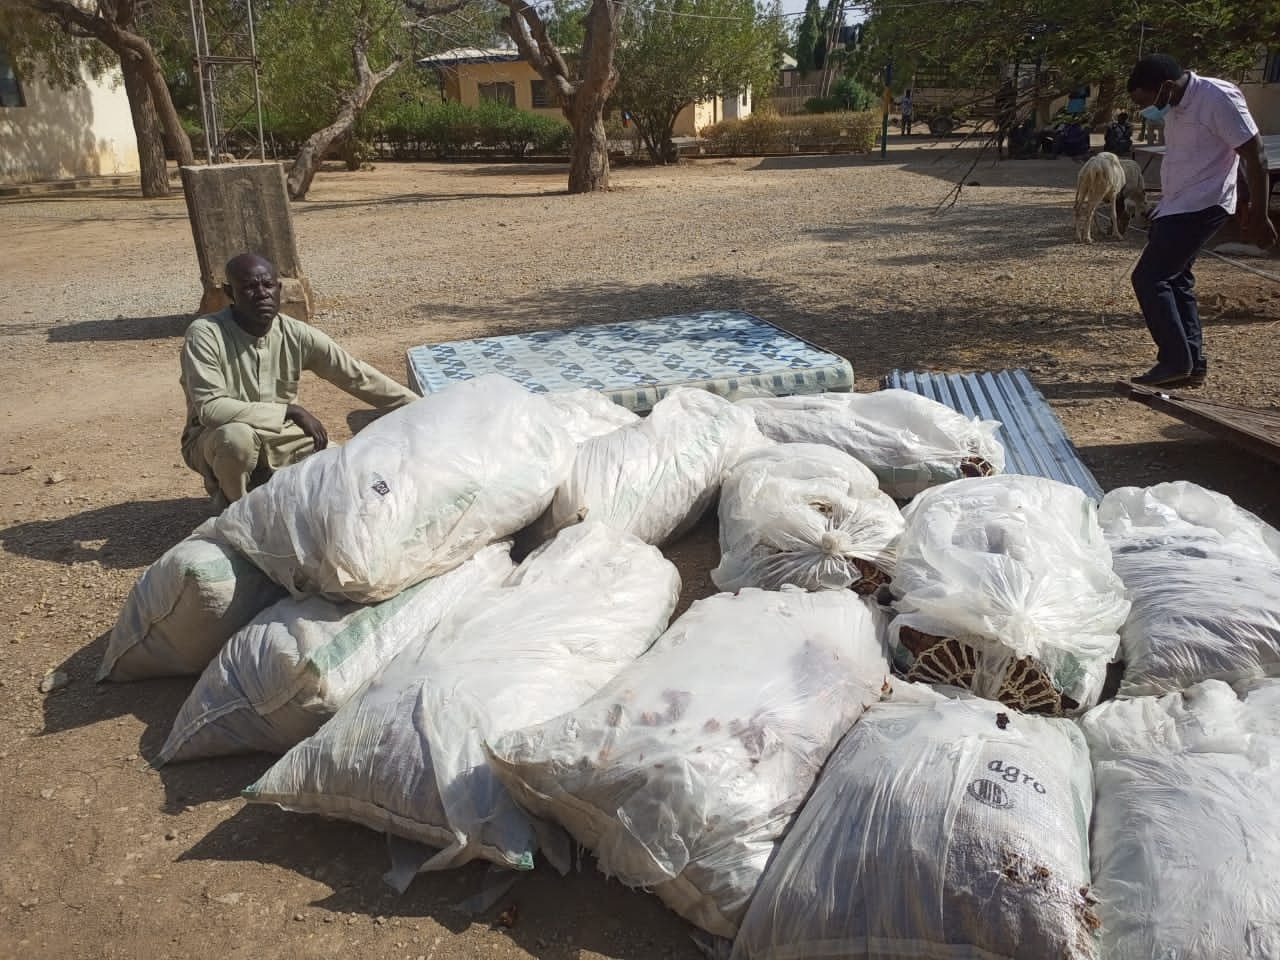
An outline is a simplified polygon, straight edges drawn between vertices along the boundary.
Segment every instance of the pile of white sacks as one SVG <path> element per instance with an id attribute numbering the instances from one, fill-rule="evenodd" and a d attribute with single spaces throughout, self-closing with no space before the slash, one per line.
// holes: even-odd
<path id="1" fill-rule="evenodd" d="M 575 843 L 592 851 L 602 871 L 656 895 L 741 960 L 827 958 L 1280 958 L 1280 819 L 1267 814 L 1280 788 L 1280 680 L 1280 595 L 1280 534 L 1224 497 L 1186 483 L 1114 490 L 1098 506 L 1073 486 L 1005 474 L 996 428 L 902 391 L 731 402 L 701 390 L 674 390 L 643 420 L 589 391 L 548 398 L 489 375 L 454 386 L 380 419 L 350 441 L 284 470 L 165 554 L 136 583 L 110 639 L 102 679 L 200 674 L 155 763 L 261 750 L 281 757 L 245 794 L 249 800 L 355 822 L 430 847 L 421 870 L 449 868 L 477 858 L 522 871 L 542 860 L 567 871 Z M 711 576 L 723 593 L 697 601 L 675 620 L 681 577 L 659 548 L 688 531 L 718 500 L 721 558 Z M 1118 698 L 1098 705 L 1110 663 L 1125 662 Z M 514 536 L 536 547 L 517 564 L 511 557 Z"/>

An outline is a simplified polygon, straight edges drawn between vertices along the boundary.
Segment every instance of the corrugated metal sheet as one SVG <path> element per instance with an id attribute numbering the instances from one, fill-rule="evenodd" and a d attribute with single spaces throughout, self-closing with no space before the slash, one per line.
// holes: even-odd
<path id="1" fill-rule="evenodd" d="M 1005 472 L 1041 476 L 1077 486 L 1096 500 L 1101 500 L 1102 488 L 1082 461 L 1057 417 L 1022 369 L 962 374 L 937 374 L 894 371 L 884 378 L 883 386 L 909 390 L 938 401 L 966 415 L 997 420 L 1003 425 L 998 436 L 1007 452 Z"/>

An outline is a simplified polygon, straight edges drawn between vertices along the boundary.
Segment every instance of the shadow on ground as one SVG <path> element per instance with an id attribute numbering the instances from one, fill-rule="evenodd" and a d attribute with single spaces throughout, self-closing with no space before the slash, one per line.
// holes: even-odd
<path id="1" fill-rule="evenodd" d="M 590 859 L 564 877 L 543 865 L 531 873 L 514 874 L 478 863 L 443 872 L 419 875 L 403 895 L 398 895 L 380 879 L 390 863 L 385 840 L 377 833 L 350 824 L 286 813 L 274 807 L 250 804 L 217 826 L 178 858 L 185 861 L 250 861 L 276 864 L 329 887 L 332 892 L 311 905 L 329 912 L 385 918 L 381 922 L 429 917 L 456 934 L 476 924 L 494 928 L 535 957 L 572 959 L 584 951 L 624 960 L 699 957 L 689 938 L 689 928 L 652 896 L 603 879 Z M 626 928 L 613 918 L 629 917 Z"/>
<path id="2" fill-rule="evenodd" d="M 295 216 L 326 210 L 334 210 L 357 207 L 408 204 L 420 204 L 441 202 L 492 199 L 536 198 L 566 193 L 564 188 L 543 190 L 500 192 L 462 192 L 442 194 L 430 194 L 418 193 L 389 196 L 383 195 L 343 200 L 300 201 L 292 207 Z"/>
<path id="3" fill-rule="evenodd" d="M 108 568 L 133 568 L 149 564 L 210 516 L 209 501 L 203 498 L 180 498 L 160 501 L 129 501 L 89 510 L 57 519 L 24 522 L 0 530 L 0 546 L 12 554 L 69 565 L 95 561 Z"/>
<path id="4" fill-rule="evenodd" d="M 106 342 L 177 338 L 182 337 L 196 314 L 172 314 L 152 317 L 129 317 L 119 316 L 109 319 L 76 322 L 47 328 L 48 343 Z"/>
<path id="5" fill-rule="evenodd" d="M 1081 457 L 1105 490 L 1128 485 L 1144 486 L 1173 481 L 1186 480 L 1227 495 L 1240 506 L 1253 512 L 1271 524 L 1280 526 L 1280 504 L 1274 493 L 1280 483 L 1280 466 L 1265 461 L 1243 450 L 1178 421 L 1170 420 L 1161 430 L 1165 441 L 1148 443 L 1082 446 L 1078 448 Z"/>
<path id="6" fill-rule="evenodd" d="M 423 318 L 465 321 L 495 336 L 594 323 L 615 322 L 712 309 L 741 309 L 779 325 L 851 360 L 860 385 L 869 385 L 891 369 L 995 369 L 1036 364 L 1049 357 L 1064 338 L 1073 338 L 1078 345 L 1114 335 L 1114 325 L 1096 309 L 1065 309 L 1055 304 L 1021 299 L 1011 288 L 1009 303 L 1000 315 L 992 315 L 987 305 L 950 302 L 944 297 L 926 307 L 901 305 L 891 289 L 860 288 L 852 280 L 847 291 L 835 290 L 829 300 L 815 304 L 799 285 L 732 274 L 711 273 L 666 283 L 635 284 L 613 281 L 531 291 L 507 299 L 498 322 L 490 305 L 462 306 L 455 303 L 419 303 L 413 310 Z M 1100 350 L 1095 376 L 1101 382 L 1132 374 L 1131 364 L 1114 357 L 1110 345 Z M 894 344 L 908 344 L 908 350 L 894 349 Z"/>

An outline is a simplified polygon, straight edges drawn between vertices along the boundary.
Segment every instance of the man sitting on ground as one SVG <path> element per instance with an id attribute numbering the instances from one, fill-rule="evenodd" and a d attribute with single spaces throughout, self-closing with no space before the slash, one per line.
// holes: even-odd
<path id="1" fill-rule="evenodd" d="M 1132 129 L 1127 113 L 1120 112 L 1115 121 L 1108 126 L 1104 134 L 1104 149 L 1120 157 L 1126 157 L 1130 155 L 1133 146 Z"/>
<path id="2" fill-rule="evenodd" d="M 188 419 L 180 441 L 185 462 L 201 475 L 218 510 L 244 496 L 248 490 L 268 480 L 271 473 L 328 446 L 328 433 L 320 420 L 296 403 L 301 372 L 307 369 L 376 409 L 387 410 L 411 403 L 418 396 L 374 368 L 355 359 L 321 331 L 280 312 L 281 284 L 272 262 L 253 254 L 241 254 L 227 263 L 225 291 L 233 302 L 226 309 L 194 320 L 186 332 L 181 355 L 181 381 L 187 401 Z"/>

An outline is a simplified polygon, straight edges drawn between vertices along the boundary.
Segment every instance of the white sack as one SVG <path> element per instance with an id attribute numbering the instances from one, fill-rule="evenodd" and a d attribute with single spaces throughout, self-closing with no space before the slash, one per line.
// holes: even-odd
<path id="1" fill-rule="evenodd" d="M 1103 499 L 1098 515 L 1112 549 L 1115 568 L 1127 588 L 1133 607 L 1121 631 L 1121 652 L 1126 664 L 1120 692 L 1129 696 L 1164 693 L 1184 689 L 1203 679 L 1235 680 L 1280 674 L 1280 533 L 1226 497 L 1185 481 L 1145 488 L 1128 487 L 1111 491 Z"/>
<path id="2" fill-rule="evenodd" d="M 888 703 L 872 706 L 835 751 L 752 900 L 734 948 L 733 960 L 1092 960 L 1098 956 L 1096 900 L 1089 894 L 1088 823 L 1092 796 L 1088 753 L 1082 735 L 1071 721 L 1024 716 L 982 700 L 940 700 L 934 704 Z"/>
<path id="3" fill-rule="evenodd" d="M 765 866 L 831 750 L 868 705 L 879 700 L 888 669 L 868 605 L 845 590 L 810 593 L 790 588 L 780 593 L 748 589 L 736 595 L 723 594 L 697 602 L 643 656 L 580 708 L 546 723 L 489 740 L 493 769 L 524 806 L 540 817 L 556 820 L 596 855 L 600 869 L 627 884 L 649 888 L 678 913 L 716 935 L 732 937 Z"/>
<path id="4" fill-rule="evenodd" d="M 560 415 L 562 424 L 575 444 L 580 444 L 592 438 L 609 433 L 618 428 L 635 422 L 640 419 L 636 413 L 614 402 L 596 390 L 585 388 L 577 390 L 557 393 L 548 393 L 544 396 Z"/>
<path id="5" fill-rule="evenodd" d="M 666 626 L 679 596 L 679 574 L 657 549 L 600 524 L 588 522 L 566 530 L 530 557 L 499 587 L 474 590 L 445 617 L 426 642 L 406 648 L 311 738 L 295 746 L 244 794 L 249 800 L 275 803 L 287 809 L 345 819 L 442 849 L 424 869 L 454 867 L 478 856 L 519 870 L 533 867 L 535 827 L 488 770 L 483 749 L 484 738 L 554 717 L 581 704 L 651 644 Z"/>
<path id="6" fill-rule="evenodd" d="M 447 612 L 470 591 L 498 584 L 513 571 L 509 542 L 489 546 L 454 570 L 411 587 L 395 597 L 372 606 L 331 602 L 320 597 L 286 598 L 268 608 L 231 638 L 209 665 L 184 703 L 155 764 L 255 751 L 280 754 L 315 732 L 384 665 L 410 644 L 422 643 Z"/>
<path id="7" fill-rule="evenodd" d="M 925 492 L 903 510 L 906 528 L 902 536 L 892 588 L 898 613 L 889 630 L 897 664 L 913 681 L 949 683 L 1024 709 L 1055 713 L 1095 703 L 1105 680 L 1106 668 L 1119 646 L 1118 630 L 1130 610 L 1123 585 L 1112 569 L 1111 554 L 1100 529 L 1095 504 L 1077 487 L 1038 477 L 1011 475 L 957 481 Z M 951 640 L 927 651 L 912 632 Z"/>
<path id="8" fill-rule="evenodd" d="M 1193 960 L 1273 960 L 1280 955 L 1280 827 L 1273 813 L 1280 788 L 1280 682 L 1254 682 L 1244 698 L 1219 681 L 1206 681 L 1182 693 L 1109 702 L 1088 713 L 1081 722 L 1093 756 L 1096 793 L 1093 826 L 1092 859 L 1105 956 L 1111 960 Z"/>
<path id="9" fill-rule="evenodd" d="M 559 488 L 549 509 L 538 525 L 546 533 L 572 523 L 580 515 L 626 531 L 653 545 L 661 545 L 693 527 L 719 492 L 722 475 L 746 452 L 766 443 L 747 413 L 712 393 L 693 388 L 674 390 L 657 403 L 646 418 L 581 444 L 569 476 Z"/>
<path id="10" fill-rule="evenodd" d="M 876 475 L 884 492 L 897 499 L 908 499 L 933 486 L 965 476 L 980 476 L 1004 471 L 1004 450 L 997 438 L 1000 422 L 972 419 L 936 401 L 902 389 L 887 389 L 868 393 L 837 393 L 742 400 L 737 404 L 752 413 L 761 432 L 774 441 L 818 443 L 839 448 L 869 467 Z"/>
<path id="11" fill-rule="evenodd" d="M 808 590 L 853 588 L 868 594 L 892 575 L 896 541 L 905 524 L 895 502 L 879 489 L 874 473 L 841 450 L 815 444 L 796 443 L 771 445 L 744 456 L 724 479 L 719 506 L 721 560 L 710 576 L 721 590 L 733 591 L 750 585 L 775 590 L 788 583 Z"/>
<path id="12" fill-rule="evenodd" d="M 375 602 L 393 597 L 408 586 L 452 569 L 489 543 L 516 533 L 539 515 L 568 470 L 575 448 L 551 403 L 503 377 L 491 374 L 456 384 L 379 418 L 341 447 L 322 451 L 274 474 L 270 481 L 227 508 L 217 520 L 217 532 L 296 596 L 315 592 L 333 599 Z"/>
<path id="13" fill-rule="evenodd" d="M 113 628 L 97 680 L 128 681 L 153 677 L 200 674 L 232 634 L 284 594 L 284 590 L 214 534 L 214 520 L 209 520 L 165 553 L 143 572 L 131 590 Z"/>

